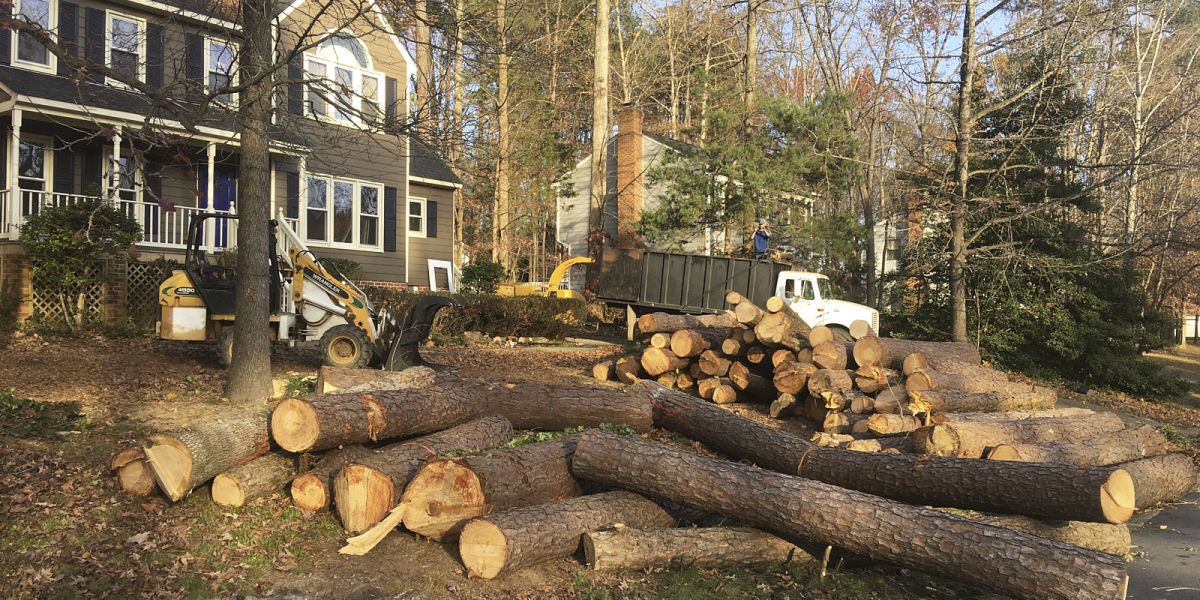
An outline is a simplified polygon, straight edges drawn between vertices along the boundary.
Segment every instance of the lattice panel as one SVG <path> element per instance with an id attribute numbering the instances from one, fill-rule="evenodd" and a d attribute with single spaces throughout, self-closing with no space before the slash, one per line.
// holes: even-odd
<path id="1" fill-rule="evenodd" d="M 151 263 L 131 261 L 127 265 L 126 310 L 129 317 L 134 323 L 145 325 L 152 323 L 157 319 L 159 310 L 158 297 L 158 291 L 160 283 L 179 265 L 172 262 L 155 262 Z"/>
<path id="2" fill-rule="evenodd" d="M 59 294 L 51 287 L 39 282 L 35 277 L 32 283 L 32 313 L 52 322 L 62 322 L 66 320 L 66 315 Z M 84 301 L 83 314 L 85 322 L 92 321 L 100 321 L 103 317 L 103 286 L 98 281 L 75 287 L 67 292 L 67 302 L 78 302 L 78 295 L 83 291 Z"/>

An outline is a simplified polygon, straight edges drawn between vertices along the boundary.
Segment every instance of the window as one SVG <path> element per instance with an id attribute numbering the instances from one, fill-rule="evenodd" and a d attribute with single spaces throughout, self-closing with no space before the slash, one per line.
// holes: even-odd
<path id="1" fill-rule="evenodd" d="M 234 66 L 235 47 L 227 42 L 214 39 L 207 39 L 206 66 L 207 80 L 210 91 L 233 85 L 236 81 L 235 64 Z M 215 96 L 216 101 L 231 105 L 235 102 L 235 96 L 231 93 L 223 93 Z"/>
<path id="2" fill-rule="evenodd" d="M 46 47 L 33 33 L 24 31 L 18 32 L 15 54 L 15 62 L 48 69 L 52 66 L 52 56 Z M 18 18 L 39 26 L 46 31 L 54 31 L 56 17 L 55 2 L 51 0 L 19 0 L 15 12 Z"/>
<path id="3" fill-rule="evenodd" d="M 19 149 L 18 181 L 20 189 L 33 190 L 47 190 L 46 148 L 44 144 L 22 140 Z"/>
<path id="4" fill-rule="evenodd" d="M 373 71 L 371 59 L 365 47 L 355 38 L 342 34 L 334 34 L 319 44 L 314 54 L 306 56 L 306 77 L 310 82 L 306 89 L 307 104 L 312 115 L 320 119 L 328 119 L 340 124 L 353 125 L 368 125 L 377 121 L 382 112 L 382 75 Z"/>
<path id="5" fill-rule="evenodd" d="M 142 47 L 144 22 L 140 20 L 114 13 L 109 13 L 108 22 L 109 33 L 108 40 L 108 65 L 113 69 L 135 78 L 140 79 L 144 78 L 144 63 L 142 53 Z"/>
<path id="6" fill-rule="evenodd" d="M 330 245 L 352 247 L 365 247 L 369 249 L 380 249 L 380 201 L 383 191 L 382 186 L 374 183 L 314 174 L 308 177 L 308 196 L 306 204 L 305 235 L 308 241 L 326 243 Z"/>
<path id="7" fill-rule="evenodd" d="M 811 281 L 806 280 L 801 282 L 801 293 L 800 298 L 801 300 L 812 301 L 816 299 L 812 283 Z"/>
<path id="8" fill-rule="evenodd" d="M 415 237 L 424 237 L 426 233 L 426 200 L 422 198 L 410 198 L 408 205 L 408 228 L 411 235 Z"/>

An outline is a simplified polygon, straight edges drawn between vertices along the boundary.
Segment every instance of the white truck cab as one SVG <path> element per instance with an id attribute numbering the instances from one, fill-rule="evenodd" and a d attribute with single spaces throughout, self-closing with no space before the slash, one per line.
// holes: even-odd
<path id="1" fill-rule="evenodd" d="M 828 277 L 817 273 L 794 271 L 782 271 L 777 277 L 775 295 L 784 298 L 791 309 L 811 327 L 824 325 L 835 329 L 835 333 L 843 335 L 849 340 L 850 324 L 857 320 L 862 320 L 870 324 L 873 333 L 878 334 L 879 328 L 879 312 L 865 305 L 830 298 L 830 289 Z"/>

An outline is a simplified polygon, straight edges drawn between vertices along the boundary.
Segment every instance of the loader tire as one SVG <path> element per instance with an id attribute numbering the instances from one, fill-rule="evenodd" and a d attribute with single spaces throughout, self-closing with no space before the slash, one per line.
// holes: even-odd
<path id="1" fill-rule="evenodd" d="M 372 361 L 376 351 L 364 332 L 353 325 L 346 324 L 333 327 L 322 336 L 320 344 L 324 363 L 329 366 L 349 368 L 366 368 Z"/>

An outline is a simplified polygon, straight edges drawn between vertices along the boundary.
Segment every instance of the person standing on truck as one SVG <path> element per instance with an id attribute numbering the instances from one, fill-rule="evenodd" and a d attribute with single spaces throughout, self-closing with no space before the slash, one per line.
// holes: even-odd
<path id="1" fill-rule="evenodd" d="M 757 229 L 754 235 L 754 250 L 756 259 L 761 259 L 766 258 L 769 248 L 769 240 L 771 236 L 769 232 L 765 221 L 759 221 Z"/>

